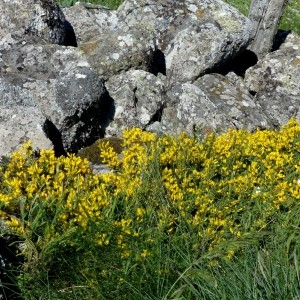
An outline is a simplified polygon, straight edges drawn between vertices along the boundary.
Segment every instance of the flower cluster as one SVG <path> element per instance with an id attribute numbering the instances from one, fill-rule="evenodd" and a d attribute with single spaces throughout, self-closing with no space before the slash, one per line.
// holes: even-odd
<path id="1" fill-rule="evenodd" d="M 84 231 L 91 221 L 95 221 L 100 222 L 102 216 L 101 211 L 110 205 L 106 192 L 107 186 L 100 182 L 99 178 L 93 175 L 89 166 L 89 162 L 71 154 L 65 157 L 55 157 L 54 150 L 41 150 L 37 158 L 33 153 L 31 143 L 27 142 L 17 151 L 12 154 L 7 165 L 2 167 L 1 172 L 1 180 L 0 207 L 2 217 L 11 228 L 18 233 L 22 233 L 28 238 L 33 238 L 33 235 L 39 235 L 45 239 L 44 243 L 71 228 L 79 228 Z M 36 225 L 40 223 L 44 225 L 38 231 Z M 42 238 L 39 242 L 43 242 Z"/>
<path id="2" fill-rule="evenodd" d="M 119 156 L 107 142 L 100 143 L 99 151 L 102 161 L 112 167 L 112 172 L 95 176 L 89 167 L 88 161 L 73 155 L 65 157 L 55 157 L 53 150 L 41 151 L 38 157 L 34 157 L 31 145 L 26 142 L 19 151 L 12 153 L 8 164 L 2 167 L 0 181 L 1 188 L 0 199 L 1 216 L 6 220 L 11 229 L 20 234 L 32 234 L 35 223 L 39 222 L 41 210 L 45 218 L 42 232 L 36 231 L 47 241 L 74 227 L 84 237 L 93 234 L 95 244 L 101 247 L 116 246 L 122 259 L 135 257 L 138 261 L 157 254 L 157 239 L 185 239 L 189 235 L 189 241 L 196 257 L 207 250 L 211 250 L 224 241 L 240 239 L 272 226 L 272 221 L 280 211 L 289 213 L 300 201 L 300 125 L 292 119 L 287 125 L 276 131 L 263 130 L 252 133 L 242 130 L 231 130 L 219 135 L 209 134 L 201 141 L 184 133 L 176 137 L 169 135 L 158 137 L 153 133 L 149 133 L 136 128 L 124 131 L 123 150 Z M 229 249 L 227 253 L 229 259 L 234 253 L 234 249 Z"/>

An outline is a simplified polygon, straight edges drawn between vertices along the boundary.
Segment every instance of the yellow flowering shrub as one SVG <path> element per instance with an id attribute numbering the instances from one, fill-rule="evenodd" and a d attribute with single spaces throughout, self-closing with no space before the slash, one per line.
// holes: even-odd
<path id="1" fill-rule="evenodd" d="M 153 133 L 149 133 L 136 128 L 124 131 L 123 151 L 119 156 L 107 142 L 98 144 L 102 161 L 112 168 L 111 173 L 94 175 L 90 169 L 88 161 L 73 155 L 55 157 L 53 150 L 42 150 L 36 158 L 30 143 L 26 143 L 17 151 L 12 154 L 7 165 L 1 168 L 0 214 L 13 232 L 33 239 L 42 245 L 71 229 L 80 234 L 83 239 L 89 236 L 91 241 L 99 247 L 108 247 L 114 245 L 122 259 L 134 258 L 138 261 L 158 255 L 157 241 L 164 243 L 165 239 L 185 239 L 189 235 L 189 246 L 193 249 L 195 257 L 208 250 L 212 250 L 224 241 L 241 239 L 271 227 L 277 213 L 283 212 L 289 213 L 300 200 L 300 125 L 292 119 L 287 125 L 276 131 L 263 130 L 252 133 L 241 130 L 231 130 L 219 135 L 210 134 L 200 141 L 183 133 L 176 137 L 169 135 L 158 137 Z M 234 249 L 228 249 L 227 254 L 228 259 L 234 255 Z M 39 230 L 35 228 L 42 222 Z M 74 241 L 67 242 L 72 245 Z"/>
<path id="2" fill-rule="evenodd" d="M 132 215 L 131 227 L 136 228 L 143 217 L 147 220 L 155 218 L 155 223 L 151 224 L 156 229 L 171 234 L 182 224 L 188 228 L 189 233 L 198 236 L 193 246 L 196 250 L 204 240 L 211 251 L 216 245 L 227 240 L 242 239 L 265 229 L 273 223 L 277 213 L 284 212 L 288 213 L 299 200 L 300 176 L 299 172 L 300 126 L 295 120 L 291 120 L 288 124 L 278 131 L 263 130 L 252 133 L 241 130 L 231 130 L 218 136 L 211 134 L 202 142 L 183 133 L 176 137 L 166 135 L 158 138 L 152 133 L 147 133 L 137 129 L 125 132 L 123 157 L 117 165 L 115 162 L 111 165 L 121 167 L 114 173 L 116 186 L 115 196 L 124 194 L 128 213 L 134 207 L 137 216 Z M 111 148 L 101 152 L 102 157 L 108 159 L 111 154 Z M 234 251 L 228 250 L 228 257 L 232 257 Z"/>
<path id="3" fill-rule="evenodd" d="M 107 190 L 108 186 L 101 182 L 100 178 L 93 175 L 88 162 L 72 154 L 65 157 L 55 157 L 54 150 L 41 150 L 37 158 L 33 153 L 31 143 L 25 142 L 19 151 L 12 153 L 8 164 L 2 168 L 0 200 L 0 208 L 2 217 L 14 233 L 23 233 L 23 238 L 38 239 L 40 246 L 61 235 L 71 228 L 76 228 L 80 232 L 84 232 L 91 221 L 100 223 L 103 216 L 100 212 L 110 205 L 107 195 Z M 107 242 L 103 235 L 99 235 L 99 241 Z"/>

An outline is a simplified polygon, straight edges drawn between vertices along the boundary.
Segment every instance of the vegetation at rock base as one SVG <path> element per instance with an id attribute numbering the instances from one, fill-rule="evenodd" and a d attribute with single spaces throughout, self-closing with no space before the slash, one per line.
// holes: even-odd
<path id="1" fill-rule="evenodd" d="M 189 136 L 183 132 L 177 137 L 165 135 L 159 137 L 136 128 L 124 131 L 122 145 L 122 156 L 118 154 L 108 141 L 99 144 L 99 154 L 103 162 L 112 168 L 111 173 L 94 175 L 87 160 L 73 155 L 55 157 L 53 150 L 41 150 L 38 156 L 33 152 L 31 143 L 27 142 L 0 167 L 0 216 L 6 225 L 1 228 L 1 236 L 12 235 L 20 241 L 18 254 L 24 262 L 14 273 L 22 299 L 293 299 L 300 297 L 299 261 L 300 189 L 300 125 L 293 119 L 279 130 L 259 130 L 252 133 L 242 130 L 230 130 L 218 135 L 214 134 Z"/>
<path id="2" fill-rule="evenodd" d="M 100 164 L 102 163 L 102 159 L 100 155 L 99 154 L 99 145 L 104 142 L 108 142 L 109 144 L 117 154 L 121 153 L 122 151 L 122 144 L 123 140 L 120 138 L 114 137 L 110 137 L 112 138 L 106 138 L 100 139 L 90 146 L 84 148 L 80 150 L 77 154 L 79 157 L 88 159 L 90 163 L 91 162 L 95 164 Z"/>

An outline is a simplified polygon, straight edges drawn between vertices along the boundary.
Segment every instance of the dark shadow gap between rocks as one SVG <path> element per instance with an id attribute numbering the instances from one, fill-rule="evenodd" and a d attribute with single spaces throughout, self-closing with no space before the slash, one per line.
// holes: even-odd
<path id="1" fill-rule="evenodd" d="M 23 262 L 17 254 L 18 250 L 17 244 L 18 242 L 17 238 L 12 236 L 1 236 L 0 239 L 0 299 L 6 300 L 19 300 L 24 299 L 20 297 L 20 291 L 15 281 L 20 271 L 17 271 L 20 269 Z"/>
<path id="2" fill-rule="evenodd" d="M 232 59 L 228 61 L 219 67 L 215 68 L 208 73 L 218 73 L 225 76 L 226 75 L 230 72 L 234 72 L 237 75 L 243 78 L 244 78 L 246 70 L 256 64 L 258 60 L 258 58 L 255 53 L 250 50 L 244 50 L 237 55 Z"/>
<path id="3" fill-rule="evenodd" d="M 161 122 L 164 108 L 164 104 L 161 104 L 161 105 L 155 113 L 151 118 L 146 126 L 145 125 L 143 129 L 144 131 L 147 127 L 156 122 Z"/>
<path id="4" fill-rule="evenodd" d="M 115 108 L 114 101 L 107 91 L 99 100 L 94 102 L 94 104 L 84 111 L 80 117 L 76 113 L 68 118 L 65 119 L 64 126 L 64 130 L 60 131 L 48 118 L 43 125 L 43 129 L 46 135 L 51 141 L 53 143 L 55 154 L 56 156 L 67 155 L 67 153 L 76 153 L 83 148 L 92 145 L 95 141 L 104 137 L 106 128 L 113 119 L 115 112 Z M 68 134 L 68 130 L 74 130 L 75 132 L 74 136 L 67 149 L 64 146 L 63 140 Z"/>
<path id="5" fill-rule="evenodd" d="M 88 146 L 92 145 L 95 141 L 104 137 L 106 128 L 114 118 L 115 108 L 114 100 L 107 91 L 95 104 L 88 108 L 75 123 L 83 125 L 77 127 L 76 134 L 68 152 L 77 153 L 81 149 Z M 82 134 L 87 135 L 87 137 L 83 137 Z"/>
<path id="6" fill-rule="evenodd" d="M 149 58 L 148 69 L 147 71 L 150 73 L 154 74 L 156 76 L 160 73 L 166 76 L 166 64 L 165 57 L 164 53 L 161 50 L 157 49 L 156 50 L 152 52 Z"/>
<path id="7" fill-rule="evenodd" d="M 271 51 L 273 52 L 279 49 L 280 47 L 285 41 L 287 37 L 291 32 L 291 30 L 283 30 L 279 29 L 276 34 L 274 38 L 272 47 Z"/>
<path id="8" fill-rule="evenodd" d="M 76 35 L 74 29 L 70 23 L 66 19 L 64 23 L 66 29 L 65 46 L 69 46 L 76 47 L 78 46 L 77 41 Z"/>
<path id="9" fill-rule="evenodd" d="M 51 141 L 53 143 L 55 154 L 57 157 L 62 155 L 66 155 L 66 152 L 63 146 L 62 140 L 62 136 L 60 132 L 57 128 L 51 121 L 47 119 L 44 124 L 43 127 L 43 129 L 46 135 Z"/>

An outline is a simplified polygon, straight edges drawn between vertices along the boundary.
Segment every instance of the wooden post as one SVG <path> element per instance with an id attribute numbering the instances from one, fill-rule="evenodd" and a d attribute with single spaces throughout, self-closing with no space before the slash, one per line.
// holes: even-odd
<path id="1" fill-rule="evenodd" d="M 265 55 L 271 51 L 272 46 L 279 22 L 282 15 L 285 7 L 290 0 L 252 0 L 252 1 L 249 13 L 249 19 L 253 22 L 254 26 L 254 38 L 252 42 L 248 48 L 255 53 L 258 57 L 260 59 Z"/>

